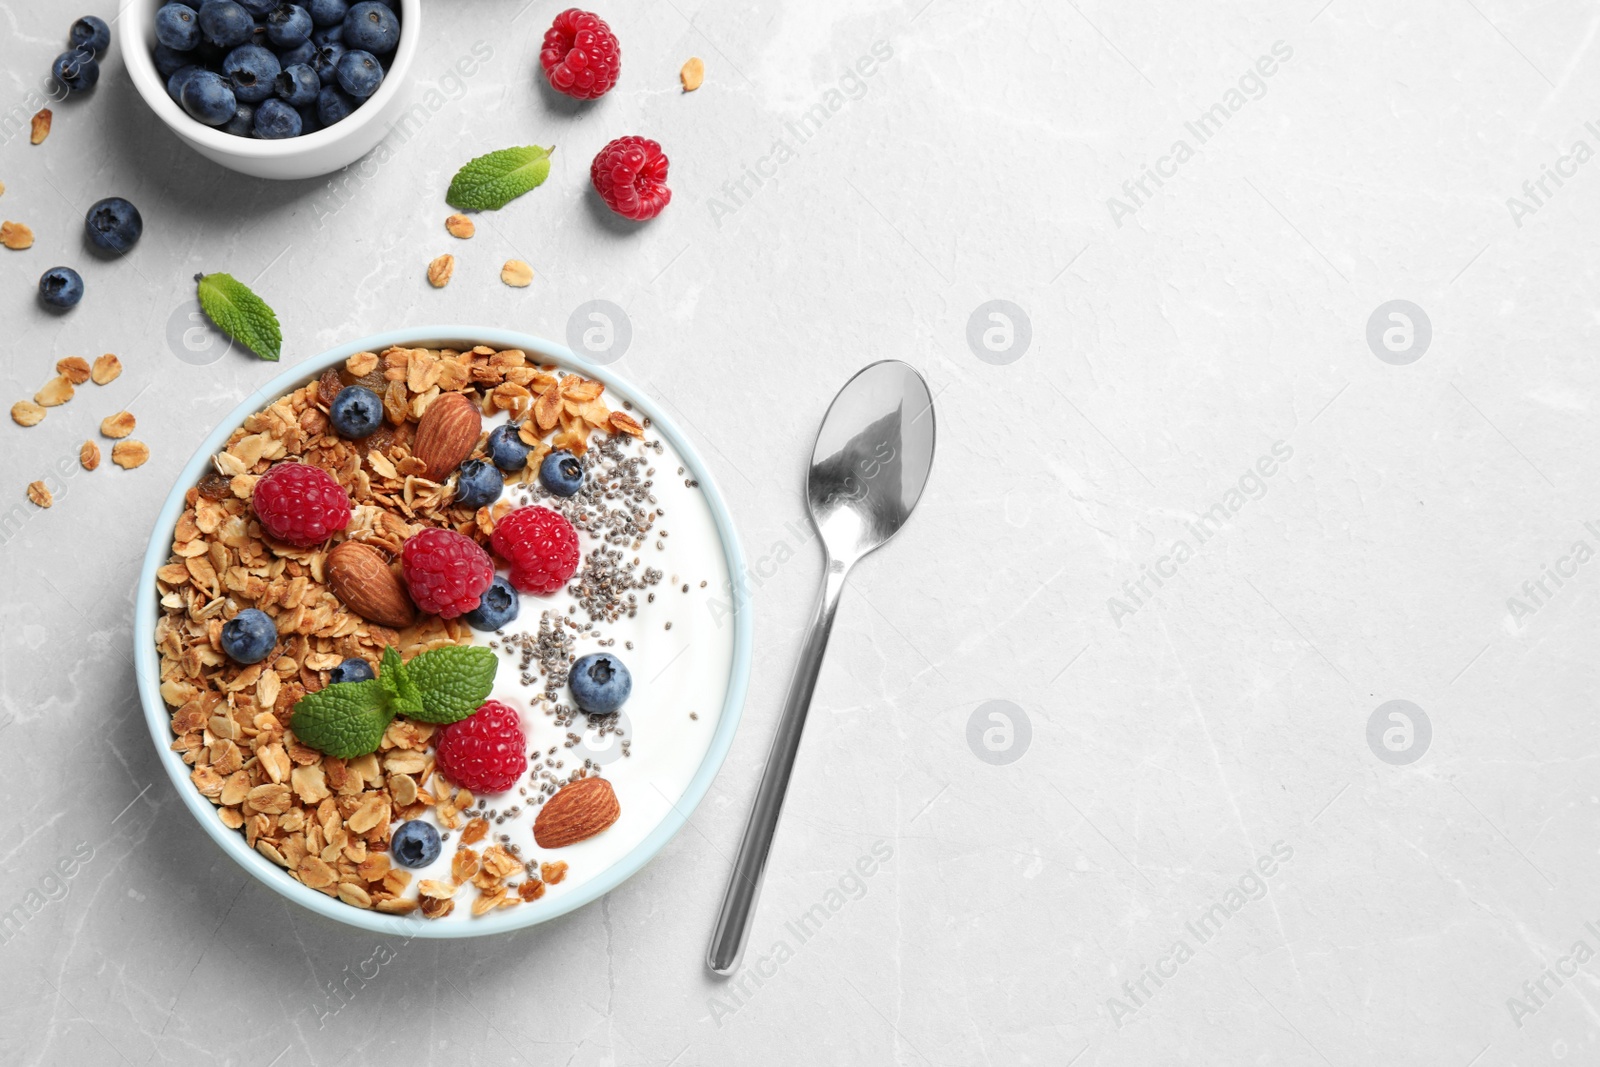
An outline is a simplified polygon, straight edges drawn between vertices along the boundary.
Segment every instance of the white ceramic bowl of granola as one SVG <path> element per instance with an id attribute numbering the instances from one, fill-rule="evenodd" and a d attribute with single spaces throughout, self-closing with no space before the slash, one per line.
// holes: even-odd
<path id="1" fill-rule="evenodd" d="M 689 442 L 651 400 L 608 371 L 588 365 L 565 348 L 528 335 L 497 329 L 421 327 L 366 337 L 304 361 L 276 376 L 232 412 L 200 445 L 178 479 L 160 512 L 143 564 L 136 593 L 135 658 L 141 702 L 157 753 L 182 801 L 210 837 L 239 864 L 275 891 L 315 912 L 346 924 L 385 934 L 447 938 L 503 933 L 548 921 L 601 897 L 640 869 L 677 834 L 704 795 L 729 749 L 739 721 L 748 679 L 752 633 L 748 599 L 739 580 L 723 581 L 714 629 L 692 613 L 673 638 L 689 640 L 680 651 L 648 649 L 635 631 L 641 649 L 624 655 L 656 658 L 642 671 L 635 667 L 635 694 L 624 711 L 634 711 L 633 743 L 643 749 L 650 713 L 662 700 L 652 696 L 649 707 L 639 706 L 642 681 L 647 687 L 675 664 L 697 661 L 696 693 L 720 695 L 719 706 L 700 705 L 697 716 L 683 715 L 682 707 L 656 736 L 667 738 L 660 758 L 618 762 L 603 769 L 622 802 L 623 818 L 602 834 L 538 857 L 570 862 L 569 877 L 538 900 L 472 917 L 464 908 L 442 920 L 382 913 L 353 906 L 304 885 L 247 844 L 245 836 L 223 824 L 218 809 L 191 781 L 191 768 L 172 747 L 171 710 L 162 698 L 155 632 L 161 614 L 156 573 L 170 559 L 175 526 L 186 508 L 185 493 L 211 470 L 211 460 L 247 416 L 359 352 L 381 352 L 390 347 L 519 348 L 542 363 L 551 363 L 605 383 L 606 397 L 627 401 L 668 451 L 664 455 L 684 468 L 684 483 L 704 505 L 704 515 L 675 497 L 674 527 L 691 539 L 700 532 L 706 573 L 741 576 L 745 567 L 735 528 L 706 465 Z M 498 699 L 517 681 L 513 667 L 502 660 L 494 696 Z M 681 605 L 710 603 L 692 595 L 686 586 L 662 591 L 682 596 Z M 435 869 L 446 869 L 455 844 L 447 843 Z M 529 739 L 536 752 L 548 737 L 535 735 Z M 657 475 L 673 482 L 673 470 Z M 424 870 L 418 878 L 440 877 Z"/>
<path id="2" fill-rule="evenodd" d="M 421 0 L 401 0 L 401 37 L 378 91 L 344 120 L 311 134 L 280 140 L 263 140 L 229 134 L 196 121 L 171 99 L 153 58 L 156 12 L 167 0 L 123 0 L 117 17 L 119 41 L 127 70 L 137 91 L 159 118 L 186 144 L 213 162 L 243 174 L 266 179 L 302 179 L 332 173 L 360 159 L 377 146 L 401 116 L 412 63 L 421 41 Z"/>

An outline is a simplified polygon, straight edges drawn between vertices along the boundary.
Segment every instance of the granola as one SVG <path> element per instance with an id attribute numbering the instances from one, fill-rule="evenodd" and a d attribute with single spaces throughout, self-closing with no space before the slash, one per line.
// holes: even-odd
<path id="1" fill-rule="evenodd" d="M 401 717 L 390 723 L 376 752 L 344 761 L 298 742 L 289 724 L 296 702 L 329 684 L 329 671 L 352 656 L 377 666 L 385 647 L 394 646 L 405 660 L 433 648 L 474 640 L 464 620 L 424 615 L 398 631 L 363 618 L 339 600 L 328 581 L 330 543 L 299 549 L 267 538 L 249 506 L 256 480 L 278 462 L 319 465 L 349 491 L 354 511 L 342 539 L 366 544 L 392 561 L 408 537 L 426 527 L 447 527 L 485 544 L 510 503 L 472 509 L 454 504 L 455 480 L 429 481 L 412 451 L 418 419 L 442 395 L 461 392 L 486 414 L 507 412 L 534 449 L 520 482 L 529 482 L 553 443 L 584 452 L 594 431 L 624 442 L 639 424 L 605 407 L 602 384 L 536 364 L 522 350 L 402 348 L 355 354 L 339 369 L 290 392 L 246 418 L 212 460 L 214 470 L 189 491 L 173 534 L 172 554 L 156 575 L 162 615 L 156 626 L 162 696 L 171 713 L 172 747 L 191 768 L 191 782 L 217 807 L 221 821 L 300 883 L 358 908 L 439 919 L 461 906 L 475 916 L 538 899 L 567 867 L 519 859 L 517 846 L 491 835 L 484 803 L 436 774 L 433 725 Z M 448 879 L 418 879 L 389 862 L 391 826 L 429 813 L 440 829 L 457 837 Z M 274 656 L 246 667 L 221 651 L 221 624 L 247 606 L 272 614 L 280 637 Z M 341 387 L 358 382 L 382 396 L 387 417 L 382 429 L 357 442 L 336 435 L 327 410 Z M 473 455 L 483 455 L 485 433 Z"/>

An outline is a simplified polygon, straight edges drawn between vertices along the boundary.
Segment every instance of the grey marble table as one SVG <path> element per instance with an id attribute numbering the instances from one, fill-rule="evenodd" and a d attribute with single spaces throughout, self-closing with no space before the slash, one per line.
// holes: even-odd
<path id="1" fill-rule="evenodd" d="M 559 5 L 435 1 L 411 92 L 438 105 L 374 159 L 326 179 L 274 184 L 239 177 L 191 155 L 145 110 L 114 51 L 93 97 L 57 106 L 53 134 L 38 148 L 11 134 L 79 10 L 0 0 L 0 215 L 34 227 L 33 249 L 0 252 L 4 403 L 33 395 L 60 356 L 118 353 L 126 373 L 29 429 L 0 425 L 0 803 L 0 1062 L 35 1064 L 1026 1064 L 1517 1065 L 1600 1062 L 1600 729 L 1594 723 L 1600 577 L 1595 415 L 1600 165 L 1600 14 L 1581 2 L 1314 0 L 1186 5 L 1095 0 L 615 1 L 602 11 L 623 37 L 624 83 L 590 108 L 554 105 L 536 86 L 538 39 Z M 594 906 L 502 941 L 401 944 L 298 911 L 236 867 L 196 827 L 157 765 L 131 683 L 131 587 L 161 498 L 205 431 L 275 371 L 195 328 L 192 275 L 222 269 L 255 283 L 284 321 L 286 363 L 386 327 L 450 322 L 515 327 L 563 341 L 589 301 L 610 301 L 630 337 L 614 368 L 657 395 L 708 458 L 737 518 L 750 559 L 758 650 L 745 719 L 729 760 L 688 828 L 641 874 Z M 725 984 L 702 969 L 704 946 L 821 568 L 798 490 L 814 427 L 834 390 L 865 361 L 909 359 L 937 391 L 941 450 L 924 504 L 898 541 L 858 569 L 839 618 L 744 971 Z M 557 145 L 550 181 L 458 243 L 444 233 L 444 186 L 469 156 L 520 142 Z M 617 228 L 587 191 L 587 163 L 607 139 L 635 131 L 661 140 L 672 160 L 673 205 L 652 226 Z M 112 193 L 139 204 L 147 233 L 126 261 L 94 261 L 80 246 L 83 209 Z M 124 406 L 153 452 L 143 469 L 73 473 L 78 444 Z M 90 293 L 71 315 L 46 315 L 31 296 L 39 272 L 58 262 L 81 267 Z M 447 250 L 460 261 L 448 289 L 428 288 L 425 264 Z M 24 485 L 55 473 L 55 507 L 28 505 Z M 705 88 L 679 93 L 678 66 L 703 56 Z M 535 266 L 529 289 L 498 282 L 509 257 Z"/>

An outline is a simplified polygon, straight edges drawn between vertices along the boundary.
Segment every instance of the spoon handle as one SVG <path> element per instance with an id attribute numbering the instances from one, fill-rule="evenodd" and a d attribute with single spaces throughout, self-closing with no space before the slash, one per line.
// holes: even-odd
<path id="1" fill-rule="evenodd" d="M 805 639 L 729 881 L 707 954 L 707 967 L 718 975 L 731 975 L 741 960 L 777 823 L 848 569 L 847 565 L 830 559 L 819 601 Z"/>

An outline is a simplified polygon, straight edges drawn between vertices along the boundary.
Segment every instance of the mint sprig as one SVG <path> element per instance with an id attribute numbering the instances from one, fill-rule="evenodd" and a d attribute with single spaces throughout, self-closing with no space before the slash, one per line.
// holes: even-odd
<path id="1" fill-rule="evenodd" d="M 247 347 L 263 360 L 278 361 L 280 357 L 282 338 L 279 322 L 273 309 L 246 285 L 225 272 L 196 276 L 199 302 L 204 313 L 228 336 Z"/>
<path id="2" fill-rule="evenodd" d="M 395 713 L 416 716 L 423 708 L 420 691 L 408 672 L 395 649 L 387 647 L 380 663 L 378 679 L 389 697 L 390 706 Z"/>
<path id="3" fill-rule="evenodd" d="M 491 693 L 499 659 L 492 650 L 481 646 L 446 646 L 415 656 L 406 670 L 421 692 L 422 709 L 410 716 L 425 722 L 447 724 L 469 717 Z"/>
<path id="4" fill-rule="evenodd" d="M 334 684 L 306 696 L 296 703 L 290 726 L 302 742 L 331 756 L 347 759 L 376 751 L 394 714 L 388 695 L 380 682 L 375 679 Z"/>
<path id="5" fill-rule="evenodd" d="M 448 724 L 471 716 L 491 693 L 499 659 L 490 649 L 479 646 L 448 646 L 414 656 L 410 664 L 403 663 L 396 649 L 386 648 L 376 679 L 335 683 L 296 702 L 290 725 L 298 740 L 331 756 L 348 759 L 376 751 L 390 722 L 399 715 L 434 724 Z"/>
<path id="6" fill-rule="evenodd" d="M 452 180 L 446 198 L 448 204 L 463 210 L 496 210 L 543 183 L 550 172 L 550 154 L 555 147 L 523 146 L 495 151 L 473 159 L 459 170 Z"/>

